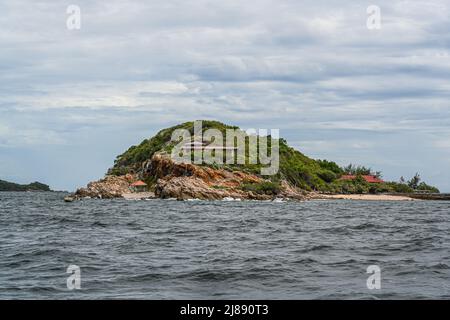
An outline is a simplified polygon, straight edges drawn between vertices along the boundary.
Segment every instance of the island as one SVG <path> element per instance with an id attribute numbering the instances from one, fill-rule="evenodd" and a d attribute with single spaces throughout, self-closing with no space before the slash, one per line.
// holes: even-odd
<path id="1" fill-rule="evenodd" d="M 15 192 L 37 191 L 51 191 L 49 186 L 45 184 L 39 182 L 35 182 L 28 184 L 24 185 L 22 184 L 18 184 L 2 180 L 0 180 L 0 192 L 12 191 Z"/>
<path id="2" fill-rule="evenodd" d="M 375 172 L 363 166 L 350 165 L 343 167 L 332 161 L 311 158 L 290 146 L 285 139 L 269 135 L 263 137 L 217 121 L 203 120 L 199 131 L 196 127 L 197 121 L 186 122 L 160 131 L 152 138 L 146 139 L 139 144 L 131 147 L 115 159 L 114 164 L 107 172 L 103 179 L 89 183 L 86 187 L 79 189 L 66 200 L 70 201 L 85 198 L 156 198 L 223 200 L 269 200 L 286 199 L 295 200 L 345 198 L 375 199 L 375 195 L 384 194 L 389 201 L 393 198 L 400 200 L 411 199 L 413 195 L 438 194 L 438 189 L 423 182 L 418 173 L 409 180 L 402 178 L 397 181 L 383 181 L 381 172 Z M 208 153 L 215 161 L 194 161 Z M 277 170 L 270 171 L 267 167 L 274 164 L 267 161 L 272 156 Z M 252 148 L 252 141 L 267 143 L 267 151 L 262 144 Z M 237 146 L 240 140 L 245 151 L 240 153 Z M 228 138 L 228 132 L 234 132 L 235 136 Z M 179 156 L 183 156 L 188 161 L 180 161 Z"/>

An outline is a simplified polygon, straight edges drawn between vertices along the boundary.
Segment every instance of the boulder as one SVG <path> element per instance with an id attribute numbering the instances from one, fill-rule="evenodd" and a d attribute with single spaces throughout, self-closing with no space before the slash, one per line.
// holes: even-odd
<path id="1" fill-rule="evenodd" d="M 83 198 L 87 197 L 96 198 L 107 199 L 114 198 L 118 198 L 123 196 L 123 194 L 131 193 L 130 188 L 131 183 L 137 180 L 137 175 L 128 174 L 121 176 L 106 176 L 105 178 L 98 181 L 92 182 L 89 183 L 86 188 L 79 188 L 75 193 L 76 198 Z"/>

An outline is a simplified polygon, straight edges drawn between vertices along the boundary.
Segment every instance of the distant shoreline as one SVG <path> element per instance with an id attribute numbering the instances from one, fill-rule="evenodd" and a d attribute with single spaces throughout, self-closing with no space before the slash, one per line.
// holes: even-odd
<path id="1" fill-rule="evenodd" d="M 13 191 L 17 192 L 42 191 L 52 191 L 48 185 L 42 183 L 37 181 L 27 184 L 19 184 L 2 180 L 0 178 L 0 192 L 4 192 Z"/>

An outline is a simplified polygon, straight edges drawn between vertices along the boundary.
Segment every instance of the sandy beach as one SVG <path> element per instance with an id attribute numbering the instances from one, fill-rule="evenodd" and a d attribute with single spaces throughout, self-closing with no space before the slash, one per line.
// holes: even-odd
<path id="1" fill-rule="evenodd" d="M 155 194 L 152 192 L 139 192 L 137 193 L 128 193 L 122 194 L 122 197 L 125 199 L 129 200 L 133 200 L 150 199 L 155 198 Z"/>
<path id="2" fill-rule="evenodd" d="M 418 200 L 407 196 L 401 195 L 365 194 L 340 194 L 334 195 L 316 194 L 310 198 L 313 199 L 331 199 L 354 200 L 359 200 L 382 201 L 409 201 Z M 129 193 L 121 195 L 126 199 L 129 200 L 135 200 L 144 199 L 155 198 L 155 194 L 151 192 L 142 192 L 138 193 Z"/>
<path id="3" fill-rule="evenodd" d="M 417 200 L 410 197 L 397 195 L 385 195 L 379 194 L 381 195 L 373 194 L 349 194 L 329 195 L 325 195 L 321 194 L 323 195 L 318 195 L 317 199 L 332 199 L 355 200 L 359 200 L 382 201 L 410 201 Z"/>

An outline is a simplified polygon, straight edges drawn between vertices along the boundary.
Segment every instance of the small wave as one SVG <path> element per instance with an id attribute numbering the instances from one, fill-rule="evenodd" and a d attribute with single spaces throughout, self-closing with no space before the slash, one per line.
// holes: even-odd
<path id="1" fill-rule="evenodd" d="M 102 227 L 104 228 L 108 226 L 108 224 L 100 222 L 101 221 L 96 221 L 92 223 L 91 226 L 97 226 Z"/>
<path id="2" fill-rule="evenodd" d="M 334 226 L 336 227 L 323 228 L 319 228 L 318 231 L 334 234 L 342 234 L 347 235 L 345 234 L 350 234 L 350 231 L 348 227 L 346 226 Z"/>
<path id="3" fill-rule="evenodd" d="M 69 223 L 78 222 L 77 220 L 65 217 L 61 217 L 63 218 L 54 218 L 56 219 L 58 223 Z"/>
<path id="4" fill-rule="evenodd" d="M 297 253 L 306 253 L 316 251 L 332 249 L 334 247 L 327 245 L 316 245 L 309 248 L 307 248 L 296 250 Z"/>
<path id="5" fill-rule="evenodd" d="M 436 263 L 438 264 L 431 265 L 430 268 L 440 270 L 446 270 L 450 269 L 450 266 L 448 264 L 444 263 Z"/>
<path id="6" fill-rule="evenodd" d="M 218 281 L 222 281 L 230 279 L 235 277 L 237 272 L 233 272 L 221 270 L 216 271 L 208 270 L 197 271 L 199 270 L 192 272 L 184 273 L 178 277 L 185 278 L 191 278 L 198 281 L 211 281 L 213 280 Z"/>
<path id="7" fill-rule="evenodd" d="M 21 262 L 32 262 L 35 260 L 27 260 L 26 258 L 32 257 L 43 256 L 47 255 L 50 256 L 61 254 L 62 252 L 64 252 L 59 249 L 54 248 L 51 248 L 47 249 L 39 249 L 26 252 L 21 252 L 15 253 L 11 255 L 6 256 L 6 258 L 18 259 L 19 258 L 25 258 L 22 260 L 19 261 Z"/>
<path id="8" fill-rule="evenodd" d="M 166 275 L 165 274 L 157 273 L 148 273 L 144 274 L 141 274 L 137 275 L 129 276 L 123 279 L 119 279 L 128 282 L 138 282 L 149 281 L 160 280 L 166 277 Z"/>
<path id="9" fill-rule="evenodd" d="M 314 263 L 318 263 L 318 261 L 311 258 L 302 258 L 300 259 L 294 260 L 293 262 L 297 264 L 305 264 Z"/>
<path id="10" fill-rule="evenodd" d="M 334 266 L 348 266 L 350 269 L 350 266 L 353 266 L 359 263 L 361 261 L 358 261 L 352 258 L 348 258 L 350 259 L 340 260 L 342 261 L 336 261 L 324 263 L 325 265 Z"/>
<path id="11" fill-rule="evenodd" d="M 362 224 L 354 226 L 350 226 L 349 228 L 351 229 L 358 230 L 362 230 L 366 229 L 377 228 L 381 226 L 371 223 L 362 223 Z"/>
<path id="12" fill-rule="evenodd" d="M 402 270 L 395 273 L 395 276 L 402 276 L 416 274 L 417 272 L 418 271 L 414 269 L 410 269 L 406 270 L 407 269 L 403 270 Z"/>
<path id="13" fill-rule="evenodd" d="M 221 200 L 223 201 L 242 201 L 242 199 L 238 198 L 226 197 Z"/>

